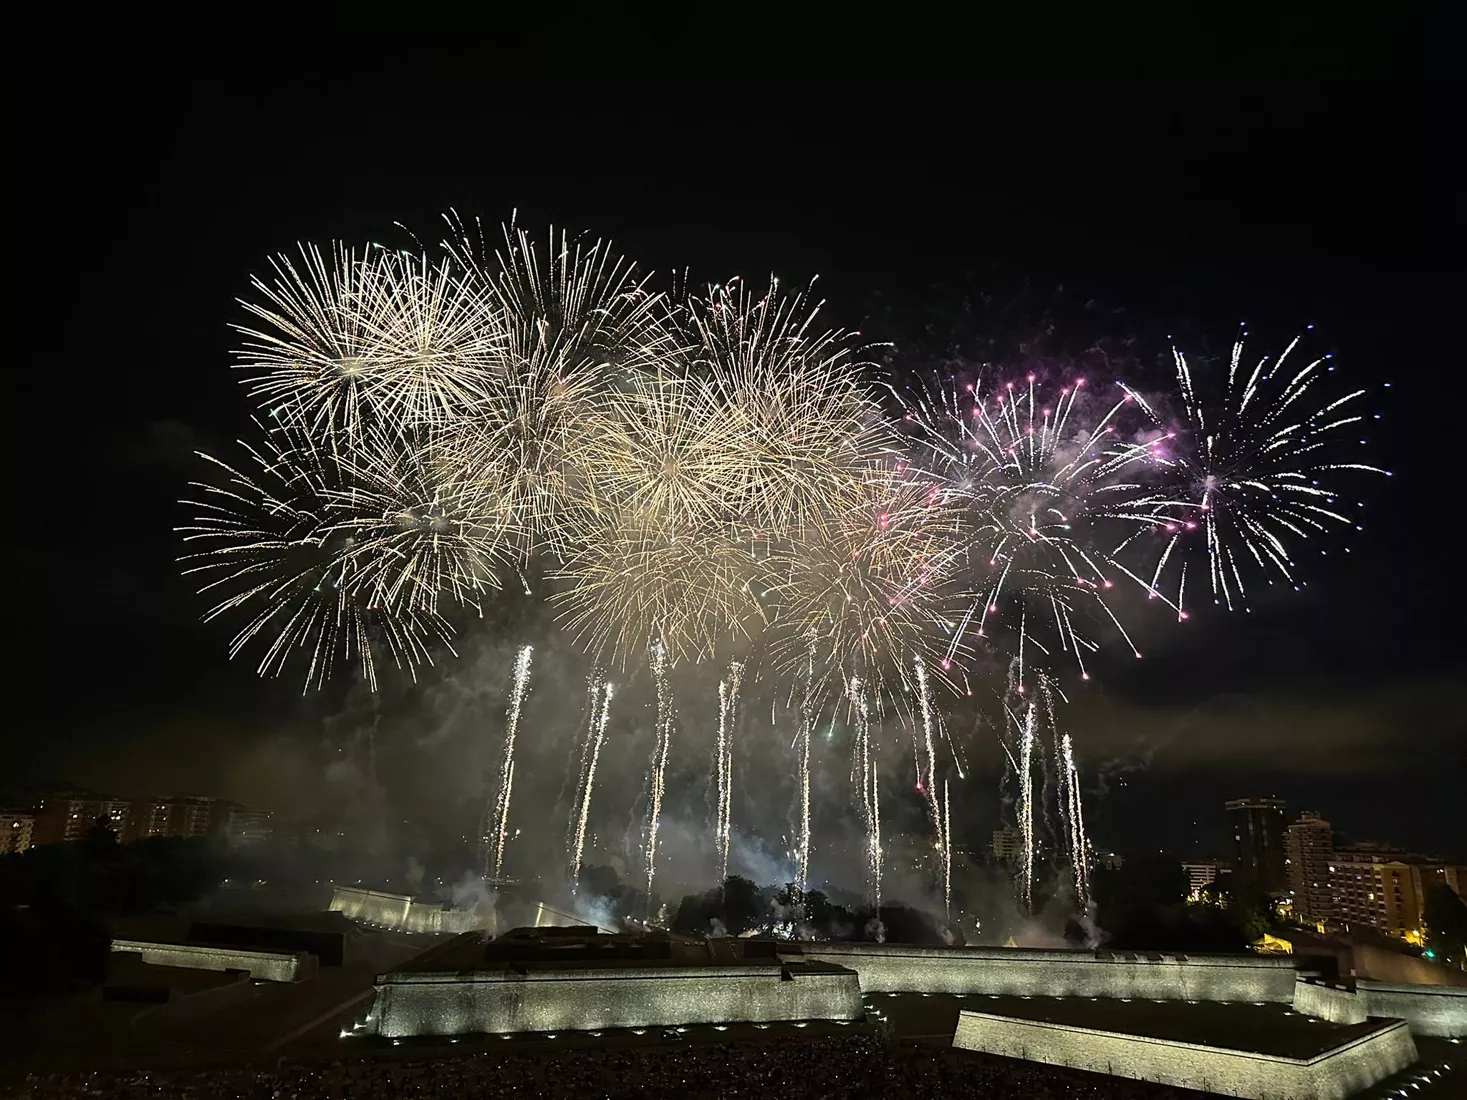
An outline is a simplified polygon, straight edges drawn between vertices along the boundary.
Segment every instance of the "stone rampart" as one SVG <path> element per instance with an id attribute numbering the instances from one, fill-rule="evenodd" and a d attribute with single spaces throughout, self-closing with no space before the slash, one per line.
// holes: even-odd
<path id="1" fill-rule="evenodd" d="M 1356 982 L 1358 996 L 1363 1000 L 1365 1014 L 1372 1017 L 1405 1019 L 1414 1034 L 1442 1038 L 1467 1038 L 1467 988 L 1437 985 L 1404 985 L 1360 980 Z"/>
<path id="2" fill-rule="evenodd" d="M 1292 959 L 1239 955 L 1136 955 L 1090 951 L 989 948 L 928 948 L 893 945 L 803 944 L 799 956 L 855 969 L 865 992 L 912 992 L 969 995 L 1069 996 L 1290 1003 L 1293 997 L 1295 977 Z"/>
<path id="3" fill-rule="evenodd" d="M 1414 1063 L 1418 1055 L 1409 1030 L 1403 1022 L 1383 1022 L 1378 1030 L 1309 1059 L 1298 1059 L 994 1015 L 965 1011 L 960 1013 L 953 1046 L 986 1053 L 1144 1080 L 1161 1084 L 1260 1100 L 1342 1100 Z"/>
<path id="4" fill-rule="evenodd" d="M 278 953 L 184 943 L 158 943 L 138 940 L 112 939 L 111 951 L 140 954 L 143 962 L 156 965 L 223 971 L 228 970 L 243 970 L 255 979 L 282 982 L 291 982 L 308 977 L 315 971 L 315 958 L 307 954 Z"/>
<path id="5" fill-rule="evenodd" d="M 439 902 L 418 899 L 410 895 L 396 894 L 355 886 L 337 886 L 334 891 L 329 909 L 357 921 L 397 931 L 432 934 L 459 934 L 466 931 L 481 930 L 493 931 L 494 916 L 469 909 L 449 908 Z"/>
<path id="6" fill-rule="evenodd" d="M 1296 983 L 1293 1004 L 1294 1011 L 1338 1024 L 1356 1024 L 1365 1022 L 1367 1016 L 1365 1000 L 1352 991 L 1320 983 L 1301 980 Z"/>
<path id="7" fill-rule="evenodd" d="M 379 977 L 376 1000 L 367 1021 L 367 1031 L 387 1037 L 528 1032 L 818 1019 L 859 1020 L 864 1012 L 857 975 L 841 967 L 797 965 L 592 968 L 561 971 L 475 971 L 463 973 L 397 973 Z"/>

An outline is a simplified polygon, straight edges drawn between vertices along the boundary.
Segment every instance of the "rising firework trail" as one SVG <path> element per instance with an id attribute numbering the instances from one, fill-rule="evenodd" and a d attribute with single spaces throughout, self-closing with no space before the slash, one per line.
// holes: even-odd
<path id="1" fill-rule="evenodd" d="M 1033 760 L 1036 737 L 1037 707 L 1032 700 L 1025 709 L 1020 736 L 1019 769 L 1019 825 L 1022 836 L 1020 879 L 1021 903 L 1025 913 L 1032 912 L 1034 856 L 1034 815 Z"/>
<path id="2" fill-rule="evenodd" d="M 939 851 L 944 847 L 943 822 L 939 807 L 935 773 L 935 739 L 937 720 L 933 712 L 931 695 L 925 661 L 918 655 L 914 660 L 914 676 L 918 700 L 918 722 L 914 727 L 914 756 L 917 772 L 917 787 L 926 804 L 929 818 L 933 826 Z"/>
<path id="3" fill-rule="evenodd" d="M 1074 879 L 1077 909 L 1082 913 L 1089 908 L 1089 842 L 1085 830 L 1081 794 L 1071 738 L 1067 732 L 1062 739 L 1063 772 L 1060 787 L 1061 797 L 1064 801 L 1064 815 L 1068 828 L 1068 836 Z"/>
<path id="4" fill-rule="evenodd" d="M 652 887 L 655 874 L 657 845 L 666 769 L 674 718 L 673 703 L 667 668 L 667 652 L 660 639 L 654 639 L 650 653 L 650 662 L 655 684 L 657 704 L 654 753 L 651 764 L 650 781 L 651 792 L 645 850 L 648 908 L 652 906 Z"/>
<path id="5" fill-rule="evenodd" d="M 883 860 L 880 819 L 878 777 L 878 770 L 873 761 L 870 770 L 869 802 L 871 819 L 868 858 L 873 908 L 879 921 L 882 885 Z"/>
<path id="6" fill-rule="evenodd" d="M 492 838 L 492 848 L 486 843 L 484 874 L 487 879 L 496 880 L 500 879 L 507 836 L 515 763 L 515 746 L 523 702 L 529 685 L 533 647 L 526 644 L 520 648 L 515 662 L 513 686 L 507 713 L 504 750 L 500 782 L 493 809 L 492 827 L 486 830 L 486 842 Z"/>
<path id="7" fill-rule="evenodd" d="M 732 778 L 732 741 L 738 717 L 738 699 L 744 668 L 742 663 L 735 661 L 730 664 L 727 677 L 720 681 L 718 690 L 720 710 L 718 724 L 716 752 L 717 756 L 718 802 L 715 835 L 718 863 L 718 883 L 726 880 L 730 843 Z"/>
<path id="8" fill-rule="evenodd" d="M 604 743 L 613 693 L 613 685 L 599 680 L 593 684 L 591 725 L 574 814 L 572 830 L 572 848 L 570 864 L 570 888 L 573 895 L 578 891 L 586 831 L 600 753 Z"/>
<path id="9" fill-rule="evenodd" d="M 807 888 L 809 872 L 811 825 L 810 820 L 810 754 L 815 716 L 814 683 L 814 643 L 812 638 L 805 672 L 800 703 L 800 721 L 797 749 L 799 764 L 798 778 L 800 810 L 799 835 L 797 853 L 797 884 L 802 895 Z"/>
<path id="10" fill-rule="evenodd" d="M 951 861 L 952 857 L 951 842 L 950 788 L 950 782 L 944 781 L 943 788 L 943 796 L 942 863 L 945 915 L 950 921 L 951 915 Z"/>
<path id="11" fill-rule="evenodd" d="M 859 782 L 862 815 L 867 831 L 867 869 L 868 891 L 875 905 L 879 906 L 881 883 L 881 855 L 879 811 L 875 763 L 870 742 L 871 729 L 870 706 L 866 684 L 860 677 L 852 676 L 848 681 L 847 696 L 856 721 L 856 745 L 852 760 L 853 778 Z"/>

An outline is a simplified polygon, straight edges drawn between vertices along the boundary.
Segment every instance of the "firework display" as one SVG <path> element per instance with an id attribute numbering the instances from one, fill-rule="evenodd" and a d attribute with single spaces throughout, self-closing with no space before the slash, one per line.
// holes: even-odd
<path id="1" fill-rule="evenodd" d="M 1010 760 L 1020 779 L 1021 895 L 1032 900 L 1039 724 L 1053 726 L 1052 676 L 1089 674 L 1103 645 L 1141 657 L 1128 622 L 1153 601 L 1186 620 L 1189 570 L 1224 608 L 1246 607 L 1250 578 L 1302 584 L 1297 558 L 1310 538 L 1356 522 L 1343 497 L 1348 476 L 1386 472 L 1353 456 L 1367 392 L 1331 389 L 1331 357 L 1294 358 L 1302 335 L 1275 358 L 1249 359 L 1241 337 L 1219 378 L 1199 370 L 1174 347 L 1175 392 L 1011 362 L 877 383 L 859 334 L 824 327 L 812 292 L 732 282 L 663 293 L 608 245 L 552 231 L 541 244 L 511 224 L 497 241 L 455 215 L 441 246 L 300 248 L 253 282 L 236 362 L 259 409 L 259 438 L 194 484 L 182 566 L 212 601 L 206 619 L 240 616 L 229 654 L 258 649 L 262 676 L 299 668 L 307 690 L 353 664 L 374 691 L 384 662 L 411 672 L 452 654 L 455 631 L 469 628 L 506 587 L 543 601 L 596 672 L 565 843 L 570 884 L 579 882 L 592 797 L 613 695 L 606 674 L 649 674 L 657 696 L 642 857 L 651 897 L 670 748 L 677 726 L 673 674 L 701 662 L 722 670 L 713 740 L 715 872 L 728 872 L 735 811 L 733 746 L 743 693 L 760 681 L 787 684 L 798 715 L 792 859 L 799 889 L 810 880 L 812 733 L 825 714 L 851 732 L 851 790 L 864 828 L 868 895 L 879 902 L 882 876 L 878 764 L 882 722 L 904 721 L 946 905 L 951 884 L 951 781 L 940 762 L 943 693 L 970 694 L 996 656 L 1009 664 Z M 519 728 L 533 650 L 522 644 L 513 670 L 497 789 L 482 828 L 486 877 L 502 874 Z M 1077 898 L 1088 897 L 1088 851 L 1073 744 L 1055 735 L 1060 807 Z"/>

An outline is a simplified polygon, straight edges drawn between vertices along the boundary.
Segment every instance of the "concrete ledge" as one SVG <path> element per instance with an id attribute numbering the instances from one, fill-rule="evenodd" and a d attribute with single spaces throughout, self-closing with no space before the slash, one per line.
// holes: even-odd
<path id="1" fill-rule="evenodd" d="M 800 953 L 782 957 L 815 959 L 857 970 L 863 991 L 989 995 L 1173 999 L 1184 1000 L 1292 1003 L 1295 979 L 1293 959 L 1235 955 L 1149 955 L 1067 950 L 1036 950 L 993 948 L 929 948 L 859 944 L 804 945 Z"/>
<path id="2" fill-rule="evenodd" d="M 1165 1085 L 1265 1100 L 1342 1100 L 1416 1062 L 1418 1054 L 1409 1030 L 1402 1021 L 1382 1021 L 1379 1029 L 1312 1058 L 1296 1059 L 962 1010 L 952 1044 L 957 1048 L 1144 1080 Z"/>
<path id="3" fill-rule="evenodd" d="M 111 951 L 138 954 L 146 964 L 221 971 L 230 970 L 246 971 L 253 979 L 283 982 L 293 982 L 310 976 L 315 970 L 315 957 L 305 954 L 276 953 L 184 943 L 160 943 L 138 940 L 112 939 Z"/>
<path id="4" fill-rule="evenodd" d="M 857 974 L 845 968 L 770 965 L 591 969 L 558 972 L 494 971 L 395 974 L 379 977 L 376 997 L 365 1031 L 387 1037 L 528 1032 L 727 1023 L 862 1019 L 864 1011 Z"/>
<path id="5" fill-rule="evenodd" d="M 1367 1016 L 1405 1019 L 1414 1034 L 1449 1039 L 1467 1037 L 1467 988 L 1438 985 L 1406 985 L 1359 980 L 1356 984 L 1357 996 L 1363 1001 L 1363 1010 Z"/>

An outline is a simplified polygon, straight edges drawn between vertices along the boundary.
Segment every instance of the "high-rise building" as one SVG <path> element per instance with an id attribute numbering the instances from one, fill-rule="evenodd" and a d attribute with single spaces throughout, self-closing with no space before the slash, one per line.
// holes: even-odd
<path id="1" fill-rule="evenodd" d="M 1422 931 L 1426 895 L 1435 884 L 1446 884 L 1462 897 L 1467 897 L 1467 867 L 1426 859 L 1381 845 L 1361 845 L 1355 848 L 1335 852 L 1332 864 L 1336 918 L 1347 925 L 1362 924 L 1396 936 L 1415 937 Z"/>
<path id="2" fill-rule="evenodd" d="M 219 824 L 219 801 L 215 799 L 190 797 L 170 799 L 167 835 L 174 837 L 205 837 L 214 832 Z"/>
<path id="3" fill-rule="evenodd" d="M 991 850 L 994 857 L 1000 860 L 1016 862 L 1022 858 L 1024 850 L 1023 832 L 1018 828 L 1013 826 L 1006 826 L 992 832 Z"/>
<path id="4" fill-rule="evenodd" d="M 127 800 L 77 791 L 47 792 L 38 799 L 32 841 L 36 844 L 43 844 L 76 841 L 84 838 L 98 819 L 104 819 L 120 837 L 126 829 L 129 805 Z"/>
<path id="5" fill-rule="evenodd" d="M 1302 813 L 1299 821 L 1289 826 L 1286 835 L 1288 886 L 1295 917 L 1305 922 L 1315 923 L 1332 919 L 1336 910 L 1333 885 L 1333 832 L 1330 825 L 1317 812 L 1307 811 Z"/>
<path id="6" fill-rule="evenodd" d="M 130 800 L 126 826 L 122 838 L 125 842 L 168 836 L 171 803 L 168 799 L 146 798 Z"/>
<path id="7" fill-rule="evenodd" d="M 1285 838 L 1285 801 L 1275 798 L 1245 798 L 1228 801 L 1225 805 L 1231 821 L 1235 853 L 1233 864 L 1235 888 L 1256 890 L 1271 896 L 1283 894 L 1287 889 Z"/>
<path id="8" fill-rule="evenodd" d="M 272 840 L 274 833 L 272 811 L 250 808 L 234 803 L 224 803 L 225 810 L 219 815 L 222 821 L 221 832 L 231 845 L 260 843 Z"/>
<path id="9" fill-rule="evenodd" d="M 0 809 L 0 854 L 22 853 L 31 846 L 33 829 L 35 819 L 33 814 L 22 810 Z"/>
<path id="10" fill-rule="evenodd" d="M 1201 896 L 1202 889 L 1215 882 L 1226 885 L 1231 876 L 1232 866 L 1223 860 L 1193 860 L 1183 862 L 1182 867 L 1188 878 L 1189 897 L 1195 899 Z"/>

